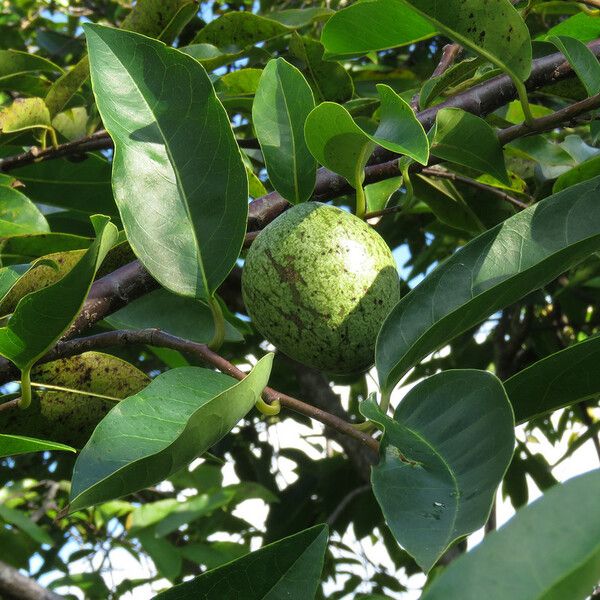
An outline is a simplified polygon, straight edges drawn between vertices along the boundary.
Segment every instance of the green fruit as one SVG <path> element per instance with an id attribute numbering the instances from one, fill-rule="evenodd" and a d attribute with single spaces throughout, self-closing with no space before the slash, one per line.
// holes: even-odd
<path id="1" fill-rule="evenodd" d="M 281 351 L 302 363 L 338 374 L 361 371 L 373 364 L 375 339 L 383 321 L 400 296 L 400 282 L 390 249 L 381 237 L 362 220 L 338 208 L 311 202 L 295 206 L 278 217 L 258 235 L 248 252 L 242 275 L 242 293 L 247 310 L 258 330 Z"/>

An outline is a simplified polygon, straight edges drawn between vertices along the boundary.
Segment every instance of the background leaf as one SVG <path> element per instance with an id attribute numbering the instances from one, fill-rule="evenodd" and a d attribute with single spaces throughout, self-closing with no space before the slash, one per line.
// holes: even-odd
<path id="1" fill-rule="evenodd" d="M 14 188 L 4 186 L 0 186 L 0 236 L 4 237 L 9 236 L 23 234 L 49 232 L 49 227 L 47 221 L 43 215 L 31 200 Z"/>
<path id="2" fill-rule="evenodd" d="M 30 377 L 34 383 L 45 384 L 63 389 L 42 388 L 36 386 L 36 396 L 27 410 L 0 411 L 0 427 L 3 432 L 14 434 L 37 436 L 79 448 L 83 447 L 97 425 L 118 400 L 137 393 L 150 383 L 149 377 L 134 366 L 117 357 L 98 352 L 86 352 L 80 355 L 35 366 Z"/>
<path id="3" fill-rule="evenodd" d="M 600 374 L 595 366 L 600 355 L 600 337 L 594 337 L 573 345 L 559 352 L 552 354 L 522 370 L 505 381 L 505 386 L 514 410 L 516 422 L 521 423 L 533 418 L 596 396 L 600 393 Z"/>
<path id="4" fill-rule="evenodd" d="M 600 211 L 596 198 L 600 188 L 600 178 L 595 178 L 549 197 L 517 214 L 471 241 L 439 266 L 396 305 L 381 328 L 376 345 L 376 363 L 381 384 L 387 390 L 392 389 L 406 371 L 418 361 L 443 344 L 499 309 L 514 302 L 529 292 L 537 289 L 600 247 Z"/>
<path id="5" fill-rule="evenodd" d="M 245 170 L 226 113 L 217 98 L 207 75 L 197 61 L 161 43 L 135 34 L 95 25 L 87 25 L 86 30 L 90 55 L 92 82 L 100 113 L 116 147 L 113 165 L 113 189 L 128 239 L 136 254 L 154 277 L 165 287 L 181 295 L 207 299 L 222 282 L 233 266 L 240 252 L 246 225 L 248 191 Z"/>
<path id="6" fill-rule="evenodd" d="M 195 597 L 201 597 L 206 600 L 239 597 L 243 596 L 246 600 L 265 600 L 269 598 L 286 598 L 286 600 L 306 600 L 315 596 L 320 577 L 328 538 L 326 525 L 317 525 L 311 528 L 269 545 L 243 557 L 157 595 L 155 600 L 185 600 Z"/>
<path id="7" fill-rule="evenodd" d="M 290 28 L 276 21 L 248 12 L 231 12 L 223 15 L 207 24 L 194 38 L 193 44 L 209 44 L 230 52 L 237 52 L 257 43 L 283 35 L 290 32 Z"/>
<path id="8" fill-rule="evenodd" d="M 536 600 L 540 598 L 567 598 L 574 600 L 586 598 L 597 583 L 600 576 L 600 513 L 597 509 L 597 499 L 600 495 L 600 469 L 577 477 L 564 484 L 553 487 L 544 496 L 520 511 L 502 528 L 488 535 L 481 544 L 454 562 L 435 579 L 423 595 L 423 600 L 439 600 L 458 597 L 464 600 L 480 599 L 483 595 L 490 600 Z M 528 552 L 526 561 L 522 551 Z"/>
<path id="9" fill-rule="evenodd" d="M 510 180 L 506 170 L 502 148 L 494 131 L 485 120 L 470 113 L 454 108 L 444 108 L 437 112 L 431 152 L 435 156 L 451 162 L 472 168 L 483 173 L 487 173 L 509 186 Z"/>
<path id="10" fill-rule="evenodd" d="M 105 217 L 93 217 L 93 221 L 98 237 L 71 271 L 55 284 L 25 296 L 18 304 L 6 327 L 0 328 L 0 354 L 6 357 L 22 370 L 28 368 L 54 344 L 69 326 L 77 315 L 84 301 L 97 270 L 105 256 L 117 239 L 117 228 Z"/>
<path id="11" fill-rule="evenodd" d="M 54 451 L 63 451 L 76 452 L 76 449 L 66 445 L 46 440 L 37 439 L 24 436 L 11 435 L 7 434 L 0 434 L 0 457 L 12 456 L 31 452 Z"/>
<path id="12" fill-rule="evenodd" d="M 514 444 L 514 419 L 508 399 L 500 381 L 489 372 L 474 370 L 448 370 L 426 379 L 410 390 L 397 407 L 393 419 L 384 415 L 372 400 L 368 400 L 359 407 L 365 417 L 383 426 L 384 430 L 380 452 L 380 461 L 372 470 L 371 479 L 374 493 L 382 509 L 388 525 L 397 540 L 427 573 L 446 549 L 456 540 L 482 527 L 488 518 L 496 491 L 511 460 Z"/>
<path id="13" fill-rule="evenodd" d="M 116 405 L 98 426 L 77 459 L 74 469 L 71 496 L 71 511 L 130 493 L 163 480 L 183 467 L 207 450 L 233 428 L 253 407 L 268 382 L 273 355 L 269 354 L 262 358 L 247 377 L 239 382 L 226 375 L 198 367 L 185 367 L 168 371 L 160 375 L 146 388 Z"/>
<path id="14" fill-rule="evenodd" d="M 304 124 L 308 115 L 315 105 L 312 91 L 300 71 L 282 58 L 278 58 L 268 62 L 262 74 L 253 104 L 252 113 L 255 131 L 260 144 L 270 181 L 275 189 L 290 202 L 294 204 L 309 200 L 314 188 L 316 175 L 316 163 L 307 146 L 304 137 Z"/>
<path id="15" fill-rule="evenodd" d="M 164 289 L 160 289 L 149 293 L 131 302 L 105 319 L 114 329 L 142 329 L 152 327 L 160 329 L 177 336 L 201 343 L 209 343 L 214 337 L 214 320 L 208 305 L 193 299 L 178 296 Z M 244 338 L 234 326 L 226 321 L 225 326 L 225 341 L 238 342 Z"/>
<path id="16" fill-rule="evenodd" d="M 321 40 L 326 50 L 326 57 L 332 58 L 357 55 L 379 50 L 406 45 L 432 36 L 436 31 L 433 25 L 406 5 L 396 0 L 375 0 L 356 3 L 335 13 L 324 26 Z"/>
<path id="17" fill-rule="evenodd" d="M 594 95 L 600 92 L 600 65 L 596 57 L 583 42 L 571 37 L 565 36 L 548 36 L 548 41 L 555 45 L 559 51 L 563 53 L 571 65 L 590 96 Z"/>

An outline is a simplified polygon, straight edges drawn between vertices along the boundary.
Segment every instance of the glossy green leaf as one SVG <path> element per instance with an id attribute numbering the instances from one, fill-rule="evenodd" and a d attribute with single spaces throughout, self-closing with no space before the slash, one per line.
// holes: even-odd
<path id="1" fill-rule="evenodd" d="M 0 457 L 4 457 L 33 452 L 54 451 L 63 451 L 76 452 L 76 449 L 66 445 L 50 441 L 23 436 L 4 434 L 0 434 Z"/>
<path id="2" fill-rule="evenodd" d="M 27 369 L 55 343 L 74 320 L 79 312 L 99 266 L 117 238 L 117 228 L 104 217 L 97 216 L 92 218 L 97 235 L 96 239 L 77 264 L 69 273 L 55 284 L 25 296 L 18 304 L 7 326 L 0 328 L 0 354 L 10 360 L 21 369 Z"/>
<path id="3" fill-rule="evenodd" d="M 493 129 L 481 118 L 457 108 L 444 108 L 437 113 L 431 150 L 432 154 L 442 159 L 472 168 L 483 173 L 488 173 L 505 184 L 510 185 L 510 180 L 506 170 L 502 148 Z"/>
<path id="4" fill-rule="evenodd" d="M 16 169 L 11 173 L 26 185 L 27 196 L 34 201 L 57 207 L 74 210 L 86 215 L 95 214 L 106 214 L 112 217 L 118 217 L 118 212 L 112 195 L 111 182 L 111 165 L 105 158 L 97 154 L 89 154 L 85 160 L 75 163 L 66 159 L 41 162 Z"/>
<path id="5" fill-rule="evenodd" d="M 36 233 L 44 233 L 49 231 L 49 226 L 44 216 L 31 200 L 17 190 L 13 188 L 5 186 L 0 186 L 0 237 L 6 237 L 16 235 Z"/>
<path id="6" fill-rule="evenodd" d="M 437 32 L 432 24 L 407 6 L 397 0 L 376 0 L 356 3 L 335 13 L 325 25 L 321 38 L 328 57 L 339 57 L 359 55 L 374 51 L 406 45 L 432 36 Z"/>
<path id="7" fill-rule="evenodd" d="M 375 145 L 362 129 L 358 126 L 345 108 L 336 103 L 326 102 L 317 106 L 307 117 L 305 125 L 305 137 L 308 148 L 319 163 L 332 171 L 341 175 L 356 189 L 361 186 L 364 178 L 364 167 Z"/>
<path id="8" fill-rule="evenodd" d="M 41 98 L 17 98 L 14 102 L 0 111 L 0 133 L 12 133 L 24 131 L 30 129 L 51 129 L 51 121 L 50 114 L 46 105 Z"/>
<path id="9" fill-rule="evenodd" d="M 376 363 L 381 385 L 386 390 L 392 389 L 404 373 L 420 360 L 459 334 L 501 308 L 511 304 L 531 291 L 539 288 L 573 265 L 600 249 L 600 206 L 596 200 L 600 191 L 600 178 L 595 178 L 549 197 L 515 215 L 471 241 L 439 266 L 396 305 L 381 328 L 376 345 Z"/>
<path id="10" fill-rule="evenodd" d="M 484 541 L 467 554 L 460 557 L 438 576 L 423 594 L 422 600 L 446 600 L 450 598 L 465 600 L 479 600 L 484 597 L 488 600 L 539 600 L 543 598 L 550 600 L 582 600 L 588 596 L 600 578 L 600 513 L 597 509 L 600 495 L 600 470 L 596 470 L 553 487 L 535 502 L 519 511 L 504 527 L 487 535 Z"/>
<path id="11" fill-rule="evenodd" d="M 563 20 L 548 30 L 544 37 L 561 36 L 568 36 L 577 39 L 586 44 L 600 37 L 600 21 L 596 15 L 592 15 L 581 12 L 581 13 L 573 15 Z"/>
<path id="12" fill-rule="evenodd" d="M 49 60 L 42 57 L 30 53 L 14 50 L 0 50 L 0 81 L 9 78 L 33 72 L 48 73 L 62 73 L 62 68 Z"/>
<path id="13" fill-rule="evenodd" d="M 585 44 L 579 40 L 568 36 L 551 36 L 546 39 L 556 46 L 559 51 L 563 53 L 584 86 L 589 96 L 592 96 L 600 92 L 600 64 L 597 58 Z"/>
<path id="14" fill-rule="evenodd" d="M 144 295 L 104 319 L 115 329 L 133 329 L 158 328 L 174 335 L 200 343 L 209 343 L 214 337 L 214 320 L 208 305 L 193 299 L 178 296 L 164 289 L 160 289 Z M 240 342 L 243 338 L 233 325 L 226 322 L 225 340 L 231 342 Z"/>
<path id="15" fill-rule="evenodd" d="M 292 204 L 303 202 L 309 199 L 313 191 L 316 177 L 316 163 L 307 146 L 304 137 L 304 124 L 308 115 L 315 106 L 313 95 L 310 87 L 299 70 L 282 58 L 278 58 L 268 62 L 262 74 L 252 109 L 253 123 L 262 151 L 270 181 L 275 189 Z"/>
<path id="16" fill-rule="evenodd" d="M 50 535 L 27 516 L 26 512 L 12 508 L 0 503 L 0 519 L 16 527 L 28 535 L 35 541 L 41 544 L 53 545 L 54 541 Z"/>
<path id="17" fill-rule="evenodd" d="M 427 164 L 429 156 L 429 144 L 423 127 L 408 104 L 390 87 L 384 84 L 377 84 L 377 90 L 381 101 L 380 108 L 380 121 L 378 127 L 371 137 L 374 142 L 391 151 L 408 156 L 423 165 Z"/>
<path id="18" fill-rule="evenodd" d="M 600 355 L 600 337 L 592 337 L 551 355 L 535 363 L 506 380 L 505 386 L 514 410 L 516 422 L 521 423 L 533 418 L 597 396 L 600 392 L 600 373 L 596 366 Z"/>
<path id="19" fill-rule="evenodd" d="M 374 146 L 378 144 L 394 152 L 407 155 L 423 164 L 427 163 L 429 152 L 429 144 L 423 128 L 408 104 L 387 85 L 379 84 L 377 88 L 381 100 L 380 121 L 375 131 L 371 133 L 360 127 L 345 108 L 335 103 L 327 102 L 320 104 L 311 112 L 306 121 L 305 130 L 306 141 L 311 152 L 320 163 L 333 171 L 342 175 L 356 188 L 361 185 L 364 177 L 364 167 Z"/>
<path id="20" fill-rule="evenodd" d="M 435 0 L 403 0 L 423 17 L 429 20 L 436 29 L 462 45 L 472 50 L 508 73 L 523 81 L 527 79 L 531 70 L 532 51 L 529 31 L 518 11 L 514 8 L 509 0 L 446 0 L 442 3 Z"/>
<path id="21" fill-rule="evenodd" d="M 488 518 L 496 491 L 511 460 L 514 446 L 514 418 L 508 399 L 500 381 L 489 372 L 472 370 L 449 370 L 429 377 L 410 390 L 397 407 L 393 419 L 383 414 L 372 399 L 360 404 L 362 415 L 384 427 L 384 434 L 381 443 L 379 463 L 372 469 L 371 479 L 374 492 L 389 526 L 396 539 L 427 573 L 454 541 L 482 527 Z"/>
<path id="22" fill-rule="evenodd" d="M 74 470 L 71 493 L 71 511 L 125 495 L 161 481 L 176 472 L 212 446 L 234 427 L 256 403 L 268 381 L 273 355 L 269 354 L 260 360 L 248 376 L 239 383 L 226 375 L 198 367 L 185 367 L 168 371 L 160 375 L 144 390 L 118 403 L 98 426 L 77 459 Z"/>
<path id="23" fill-rule="evenodd" d="M 289 46 L 290 54 L 296 58 L 315 94 L 318 101 L 329 101 L 342 103 L 351 99 L 354 93 L 354 87 L 352 78 L 349 72 L 338 62 L 323 59 L 324 49 L 322 44 L 310 38 L 294 32 L 291 38 Z"/>
<path id="24" fill-rule="evenodd" d="M 569 170 L 565 172 L 557 178 L 553 186 L 553 193 L 557 193 L 579 183 L 600 175 L 600 155 L 596 155 L 588 159 Z"/>
<path id="25" fill-rule="evenodd" d="M 193 44 L 209 44 L 228 52 L 237 52 L 255 44 L 264 41 L 289 33 L 291 29 L 279 22 L 248 12 L 227 12 L 206 25 L 194 38 Z"/>
<path id="26" fill-rule="evenodd" d="M 30 407 L 25 409 L 0 412 L 0 430 L 7 433 L 40 437 L 79 448 L 84 446 L 96 426 L 115 404 L 118 400 L 136 394 L 150 383 L 149 377 L 131 364 L 114 356 L 98 352 L 85 352 L 79 355 L 35 366 L 32 370 L 31 379 L 36 391 L 36 395 Z"/>
<path id="27" fill-rule="evenodd" d="M 113 189 L 128 239 L 136 254 L 154 277 L 165 287 L 181 295 L 208 299 L 228 274 L 239 255 L 246 227 L 248 190 L 244 166 L 225 111 L 215 94 L 207 74 L 199 63 L 183 53 L 140 35 L 95 25 L 86 25 L 93 87 L 101 116 L 115 143 L 115 155 L 113 165 Z"/>
<path id="28" fill-rule="evenodd" d="M 319 583 L 328 539 L 327 526 L 317 525 L 311 528 L 264 547 L 259 550 L 220 567 L 207 572 L 192 580 L 179 585 L 157 595 L 154 600 L 188 600 L 192 598 L 201 598 L 205 600 L 221 600 L 225 598 L 244 598 L 244 600 L 274 600 L 282 597 L 288 600 L 307 600 L 314 597 Z"/>

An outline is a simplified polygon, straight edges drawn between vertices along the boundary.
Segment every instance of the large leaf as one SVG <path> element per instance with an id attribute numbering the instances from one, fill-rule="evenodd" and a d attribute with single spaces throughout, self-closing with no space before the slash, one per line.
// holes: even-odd
<path id="1" fill-rule="evenodd" d="M 71 511 L 124 495 L 161 481 L 177 471 L 207 450 L 233 428 L 240 419 L 244 417 L 258 400 L 269 378 L 273 355 L 269 354 L 262 358 L 247 377 L 239 382 L 226 375 L 198 367 L 184 367 L 168 371 L 160 375 L 144 390 L 118 403 L 100 423 L 79 456 L 74 469 L 71 493 Z"/>
<path id="2" fill-rule="evenodd" d="M 518 11 L 514 8 L 509 0 L 446 0 L 442 2 L 435 0 L 402 0 L 422 16 L 428 19 L 441 32 L 462 45 L 469 48 L 516 78 L 525 81 L 531 70 L 532 49 L 529 31 Z"/>
<path id="3" fill-rule="evenodd" d="M 384 430 L 380 452 L 380 462 L 371 470 L 373 490 L 394 537 L 427 572 L 454 541 L 482 527 L 488 518 L 495 494 L 512 457 L 514 445 L 514 418 L 508 399 L 500 381 L 489 372 L 475 370 L 449 370 L 430 377 L 413 388 L 399 404 L 393 419 L 383 414 L 371 399 L 360 405 L 363 416 L 380 424 Z"/>
<path id="4" fill-rule="evenodd" d="M 154 600 L 189 600 L 193 598 L 201 598 L 205 600 L 221 600 L 225 598 L 232 600 L 274 600 L 279 598 L 289 600 L 307 600 L 314 597 L 319 583 L 328 536 L 325 524 L 316 526 L 264 547 L 259 550 L 220 567 L 207 572 L 192 580 L 174 587 L 156 596 Z"/>
<path id="5" fill-rule="evenodd" d="M 86 352 L 80 355 L 35 366 L 32 370 L 31 377 L 37 393 L 30 407 L 25 410 L 0 411 L 0 430 L 6 433 L 34 436 L 80 448 L 87 442 L 96 426 L 115 404 L 118 400 L 137 393 L 150 383 L 148 376 L 132 365 L 117 357 L 97 352 Z"/>
<path id="6" fill-rule="evenodd" d="M 51 451 L 65 451 L 76 452 L 76 449 L 66 445 L 50 441 L 23 436 L 4 434 L 0 434 L 0 458 L 3 457 L 33 452 Z"/>
<path id="7" fill-rule="evenodd" d="M 263 155 L 269 178 L 274 188 L 291 203 L 297 203 L 305 201 L 310 197 L 314 189 L 316 174 L 316 163 L 307 146 L 304 137 L 304 124 L 308 115 L 315 106 L 312 90 L 300 72 L 281 57 L 268 62 L 262 74 L 252 109 L 253 122 Z"/>
<path id="8" fill-rule="evenodd" d="M 531 291 L 539 288 L 579 261 L 600 249 L 600 205 L 597 200 L 600 189 L 600 178 L 596 177 L 552 196 L 517 214 L 471 241 L 438 267 L 396 305 L 381 328 L 376 345 L 376 363 L 381 384 L 387 390 L 392 389 L 406 371 L 431 352 L 496 311 L 516 301 Z"/>
<path id="9" fill-rule="evenodd" d="M 517 423 L 521 423 L 533 418 L 581 401 L 598 396 L 600 392 L 600 371 L 597 367 L 600 356 L 600 337 L 593 337 L 564 349 L 537 362 L 506 380 L 505 386 L 514 410 Z"/>
<path id="10" fill-rule="evenodd" d="M 509 186 L 510 181 L 506 170 L 502 148 L 492 128 L 481 118 L 457 108 L 445 108 L 437 112 L 431 152 L 432 154 L 442 159 L 475 169 L 480 172 L 489 174 Z"/>
<path id="11" fill-rule="evenodd" d="M 597 58 L 585 44 L 579 40 L 568 36 L 551 36 L 546 39 L 557 47 L 559 51 L 563 53 L 571 65 L 590 96 L 594 95 L 600 92 L 600 65 Z"/>
<path id="12" fill-rule="evenodd" d="M 333 57 L 352 56 L 409 44 L 433 36 L 436 31 L 435 27 L 414 11 L 397 0 L 376 0 L 356 3 L 334 14 L 325 25 L 321 39 L 326 51 L 326 56 Z"/>
<path id="13" fill-rule="evenodd" d="M 597 507 L 600 494 L 600 469 L 575 478 L 564 484 L 554 486 L 544 496 L 520 511 L 502 528 L 488 535 L 483 542 L 470 552 L 460 557 L 436 578 L 423 595 L 422 600 L 445 600 L 456 598 L 463 600 L 541 600 L 582 600 L 588 596 L 600 579 L 600 512 Z"/>
<path id="14" fill-rule="evenodd" d="M 0 237 L 6 237 L 14 235 L 37 233 L 44 233 L 49 231 L 48 223 L 43 215 L 31 200 L 17 190 L 13 188 L 5 186 L 0 186 Z"/>
<path id="15" fill-rule="evenodd" d="M 113 189 L 128 239 L 136 254 L 154 277 L 165 287 L 179 294 L 207 299 L 221 283 L 234 265 L 241 248 L 246 226 L 248 189 L 244 166 L 227 117 L 202 66 L 192 58 L 159 42 L 140 35 L 95 25 L 86 25 L 93 86 L 98 106 L 106 128 L 114 139 Z"/>
<path id="16" fill-rule="evenodd" d="M 208 343 L 214 338 L 214 320 L 209 307 L 205 304 L 196 300 L 175 295 L 164 289 L 160 289 L 144 295 L 107 317 L 106 321 L 116 329 L 131 329 L 158 328 L 177 336 L 201 343 Z M 230 323 L 225 322 L 225 340 L 237 342 L 243 339 L 241 335 Z"/>
<path id="17" fill-rule="evenodd" d="M 74 320 L 81 308 L 97 270 L 105 256 L 117 239 L 117 228 L 105 217 L 91 217 L 98 237 L 76 265 L 57 283 L 21 298 L 7 326 L 0 328 L 0 354 L 10 360 L 22 370 L 26 370 L 54 344 Z"/>

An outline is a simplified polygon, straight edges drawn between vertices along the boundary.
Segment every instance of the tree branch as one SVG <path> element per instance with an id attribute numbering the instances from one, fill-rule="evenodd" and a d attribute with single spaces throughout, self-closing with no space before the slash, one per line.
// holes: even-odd
<path id="1" fill-rule="evenodd" d="M 6 600 L 64 600 L 64 597 L 42 587 L 34 580 L 21 574 L 18 570 L 0 560 L 0 597 Z"/>
<path id="2" fill-rule="evenodd" d="M 83 338 L 61 341 L 38 362 L 43 363 L 80 354 L 86 351 L 140 344 L 169 348 L 192 356 L 241 381 L 247 374 L 203 344 L 183 339 L 157 329 L 143 329 L 141 330 L 119 330 L 106 332 Z M 268 404 L 278 400 L 282 406 L 314 419 L 339 432 L 358 440 L 363 446 L 377 452 L 379 447 L 378 442 L 367 434 L 356 429 L 349 423 L 335 415 L 267 386 L 263 395 Z M 11 407 L 16 407 L 16 403 L 11 401 Z"/>

